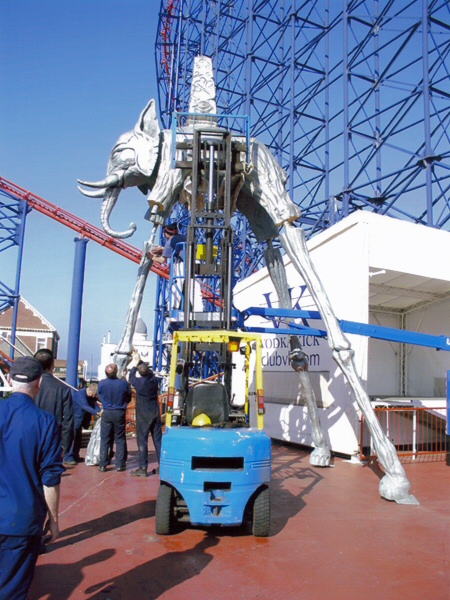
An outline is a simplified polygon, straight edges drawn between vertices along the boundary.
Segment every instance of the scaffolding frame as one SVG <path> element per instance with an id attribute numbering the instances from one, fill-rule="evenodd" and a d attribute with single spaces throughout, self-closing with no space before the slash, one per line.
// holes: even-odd
<path id="1" fill-rule="evenodd" d="M 444 0 L 216 0 L 161 0 L 156 51 L 160 116 L 163 126 L 169 129 L 172 113 L 188 111 L 193 62 L 196 55 L 204 54 L 212 57 L 217 89 L 217 113 L 221 115 L 241 114 L 249 117 L 251 134 L 269 146 L 287 174 L 287 187 L 294 202 L 300 206 L 302 214 L 298 222 L 308 238 L 326 229 L 357 210 L 365 210 L 440 229 L 450 229 L 450 67 L 450 4 Z M 234 265 L 240 280 L 265 265 L 263 245 L 257 243 L 245 219 L 238 220 L 240 265 Z M 156 341 L 163 330 L 162 322 L 155 325 Z M 233 130 L 231 119 L 226 125 Z"/>
<path id="2" fill-rule="evenodd" d="M 327 228 L 356 210 L 367 210 L 429 226 L 448 229 L 450 212 L 450 137 L 447 131 L 450 119 L 450 76 L 449 72 L 450 38 L 450 5 L 443 0 L 301 0 L 162 0 L 156 51 L 161 121 L 168 128 L 172 111 L 187 111 L 193 60 L 198 53 L 211 56 L 215 69 L 219 114 L 241 113 L 250 117 L 252 135 L 257 136 L 271 148 L 288 175 L 288 188 L 294 200 L 303 210 L 300 222 L 308 237 Z"/>

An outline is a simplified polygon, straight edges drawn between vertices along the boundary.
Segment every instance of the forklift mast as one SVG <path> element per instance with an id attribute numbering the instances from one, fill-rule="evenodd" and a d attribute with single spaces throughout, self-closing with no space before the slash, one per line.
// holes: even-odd
<path id="1" fill-rule="evenodd" d="M 185 297 L 184 310 L 184 329 L 191 329 L 198 326 L 211 328 L 230 329 L 232 322 L 233 252 L 233 231 L 231 225 L 231 218 L 234 207 L 231 206 L 231 190 L 233 178 L 240 177 L 237 173 L 243 168 L 240 162 L 240 152 L 232 141 L 230 132 L 220 128 L 194 129 L 192 142 L 182 142 L 176 146 L 183 149 L 183 158 L 188 158 L 176 165 L 191 170 L 191 217 L 187 232 Z M 201 314 L 195 311 L 193 300 L 193 286 L 200 280 L 202 284 L 202 289 L 211 291 L 212 306 Z"/>
<path id="2" fill-rule="evenodd" d="M 236 327 L 237 318 L 233 315 L 232 302 L 232 291 L 234 283 L 233 234 L 231 218 L 235 208 L 232 201 L 232 190 L 241 183 L 244 164 L 241 158 L 246 151 L 246 144 L 242 141 L 232 140 L 231 132 L 223 128 L 207 126 L 203 129 L 197 124 L 192 133 L 192 138 L 184 137 L 183 141 L 177 142 L 177 168 L 189 169 L 191 176 L 191 190 L 190 222 L 187 231 L 185 267 L 183 330 L 216 329 L 230 330 Z M 231 387 L 231 358 L 225 344 L 216 354 L 212 362 L 217 364 L 216 371 L 224 371 L 224 382 L 227 387 Z M 187 369 L 191 366 L 199 349 L 195 344 L 189 343 L 183 349 L 183 357 Z M 203 309 L 199 310 L 194 301 L 195 287 L 202 289 Z M 203 351 L 202 360 L 208 360 Z"/>

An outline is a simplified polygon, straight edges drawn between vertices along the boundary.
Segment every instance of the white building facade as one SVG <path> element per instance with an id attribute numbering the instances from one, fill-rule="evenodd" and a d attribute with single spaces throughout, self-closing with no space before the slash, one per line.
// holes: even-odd
<path id="1" fill-rule="evenodd" d="M 153 350 L 154 346 L 152 340 L 148 340 L 147 326 L 141 317 L 139 317 L 136 324 L 135 333 L 133 337 L 133 348 L 138 351 L 142 360 L 151 366 L 153 361 Z M 109 334 L 104 340 L 101 347 L 101 362 L 98 368 L 98 380 L 105 379 L 105 367 L 112 362 L 112 357 L 117 344 L 110 341 L 110 334 Z"/>
<path id="2" fill-rule="evenodd" d="M 309 241 L 308 246 L 311 257 L 338 319 L 437 335 L 450 336 L 450 265 L 446 257 L 450 255 L 450 233 L 366 212 L 358 211 Z M 361 335 L 346 334 L 355 352 L 355 363 L 362 382 L 371 398 L 439 398 L 445 403 L 447 372 L 450 368 L 450 352 L 415 345 L 377 340 Z M 299 335 L 303 351 L 308 355 L 310 376 L 318 403 L 321 421 L 332 450 L 350 456 L 357 454 L 360 434 L 360 414 L 349 387 L 333 359 L 326 339 L 306 333 Z M 266 429 L 272 438 L 313 446 L 309 417 L 302 400 L 298 398 L 298 376 L 289 365 L 289 336 L 264 334 L 264 365 L 266 408 Z M 236 285 L 234 303 L 241 311 L 250 306 L 277 307 L 276 296 L 266 269 L 262 270 Z M 306 310 L 317 310 L 304 283 L 285 256 L 288 282 L 294 307 Z M 272 324 L 258 317 L 251 317 L 247 324 L 266 327 Z M 323 322 L 314 320 L 303 324 L 324 330 Z"/>

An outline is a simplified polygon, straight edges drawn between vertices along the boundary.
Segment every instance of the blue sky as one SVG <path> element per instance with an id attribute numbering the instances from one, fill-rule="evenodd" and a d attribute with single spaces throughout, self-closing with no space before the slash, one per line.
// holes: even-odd
<path id="1" fill-rule="evenodd" d="M 148 99 L 157 97 L 155 48 L 160 0 L 1 0 L 0 5 L 0 77 L 3 85 L 0 94 L 0 175 L 88 221 L 100 227 L 100 200 L 83 197 L 77 189 L 77 178 L 89 180 L 101 179 L 105 175 L 109 152 L 120 134 L 132 129 Z M 33 210 L 28 216 L 21 284 L 21 294 L 57 328 L 61 336 L 59 359 L 66 356 L 75 245 L 75 232 Z M 100 359 L 100 347 L 104 335 L 111 331 L 112 342 L 119 340 L 137 272 L 137 265 L 91 241 L 87 247 L 80 359 L 88 360 L 95 373 Z M 128 242 L 140 248 L 149 235 L 150 225 L 143 218 L 147 206 L 145 196 L 136 190 L 128 190 L 122 194 L 111 220 L 112 226 L 121 230 L 134 220 L 139 229 Z M 151 274 L 144 299 L 142 317 L 152 330 L 156 275 Z M 0 254 L 0 279 L 13 288 L 15 255 L 8 251 Z"/>

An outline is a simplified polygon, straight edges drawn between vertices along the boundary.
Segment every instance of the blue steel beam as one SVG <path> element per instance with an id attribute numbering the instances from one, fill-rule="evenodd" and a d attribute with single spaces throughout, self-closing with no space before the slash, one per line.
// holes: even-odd
<path id="1" fill-rule="evenodd" d="M 285 335 L 306 334 L 326 338 L 328 333 L 324 330 L 312 327 L 308 324 L 308 320 L 321 320 L 320 312 L 305 310 L 292 310 L 257 307 L 251 307 L 240 313 L 239 325 L 249 331 Z M 438 350 L 450 351 L 450 338 L 443 335 L 434 335 L 387 327 L 344 320 L 338 320 L 343 332 L 351 334 L 361 335 L 377 339 L 434 348 Z M 275 327 L 249 327 L 245 325 L 245 320 L 252 316 L 259 316 L 274 321 L 278 325 Z M 301 324 L 288 321 L 290 319 L 302 320 Z"/>
<path id="2" fill-rule="evenodd" d="M 75 251 L 70 314 L 68 341 L 66 381 L 69 385 L 76 389 L 79 387 L 78 372 L 79 349 L 80 345 L 84 280 L 86 256 L 87 238 L 75 238 Z"/>

